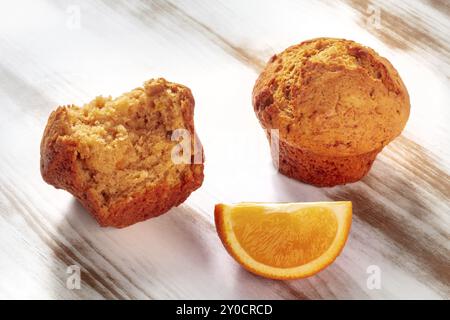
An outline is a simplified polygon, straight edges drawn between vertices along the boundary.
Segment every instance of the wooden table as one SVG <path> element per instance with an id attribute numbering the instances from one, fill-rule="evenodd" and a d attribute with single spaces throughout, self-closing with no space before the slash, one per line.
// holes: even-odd
<path id="1" fill-rule="evenodd" d="M 228 0 L 150 1 L 24 1 L 1 1 L 0 10 L 0 244 L 0 298 L 141 298 L 148 299 L 263 298 L 286 299 L 345 298 L 429 298 L 450 299 L 450 107 L 450 6 L 446 0 L 398 1 L 290 1 Z M 163 216 L 120 230 L 100 227 L 71 196 L 44 183 L 39 172 L 39 143 L 48 115 L 56 106 L 70 103 L 81 104 L 100 94 L 116 96 L 142 84 L 144 80 L 159 76 L 188 85 L 196 98 L 196 124 L 205 149 L 206 162 L 204 185 L 183 204 Z M 295 43 L 318 36 L 345 37 L 372 47 L 396 66 L 410 92 L 412 104 L 411 116 L 403 135 L 383 150 L 367 177 L 357 183 L 331 188 L 315 188 L 287 178 L 275 172 L 271 164 L 268 146 L 251 107 L 251 92 L 255 79 L 270 56 Z M 345 249 L 333 265 L 310 279 L 292 281 L 274 281 L 260 278 L 245 271 L 227 255 L 216 234 L 212 217 L 214 203 L 246 201 L 309 201 L 343 199 L 354 201 L 354 218 L 351 233 Z M 77 269 L 81 270 L 81 288 L 71 287 Z M 379 275 L 379 286 L 372 280 Z"/>

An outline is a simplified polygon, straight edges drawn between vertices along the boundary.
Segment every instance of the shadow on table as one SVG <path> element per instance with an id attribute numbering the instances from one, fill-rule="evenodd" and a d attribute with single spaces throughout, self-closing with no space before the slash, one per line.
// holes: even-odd
<path id="1" fill-rule="evenodd" d="M 181 207 L 173 209 L 162 216 L 145 221 L 123 229 L 107 228 L 100 227 L 92 216 L 74 199 L 67 211 L 65 220 L 58 227 L 59 236 L 64 237 L 65 247 L 58 256 L 64 257 L 64 262 L 68 265 L 79 265 L 82 270 L 82 282 L 88 289 L 84 294 L 81 289 L 79 297 L 100 295 L 105 298 L 158 298 L 158 295 L 165 296 L 165 292 L 156 292 L 156 296 L 146 288 L 158 286 L 155 281 L 161 281 L 167 277 L 173 279 L 177 278 L 176 268 L 180 268 L 183 278 L 188 273 L 189 264 L 183 265 L 188 259 L 190 264 L 209 265 L 209 256 L 206 242 L 202 240 L 202 229 L 207 225 L 206 221 L 201 221 L 187 209 Z"/>

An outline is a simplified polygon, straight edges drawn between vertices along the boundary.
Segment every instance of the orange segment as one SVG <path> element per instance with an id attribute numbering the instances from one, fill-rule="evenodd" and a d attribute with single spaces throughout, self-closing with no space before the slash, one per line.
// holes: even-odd
<path id="1" fill-rule="evenodd" d="M 346 241 L 350 227 L 352 211 L 351 202 L 319 202 L 315 203 L 242 203 L 234 205 L 217 204 L 215 208 L 215 218 L 217 231 L 227 251 L 241 264 L 248 270 L 265 277 L 280 279 L 287 279 L 300 278 L 312 275 L 321 270 L 334 261 L 342 249 Z"/>

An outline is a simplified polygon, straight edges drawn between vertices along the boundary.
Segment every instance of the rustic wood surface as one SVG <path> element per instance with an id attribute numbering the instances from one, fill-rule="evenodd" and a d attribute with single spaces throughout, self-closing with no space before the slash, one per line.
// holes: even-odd
<path id="1" fill-rule="evenodd" d="M 450 6 L 447 0 L 395 1 L 263 1 L 255 0 L 121 1 L 103 0 L 25 1 L 11 0 L 0 3 L 0 298 L 125 298 L 164 299 L 245 298 L 304 299 L 327 298 L 450 299 L 450 107 Z M 71 103 L 80 104 L 99 94 L 115 96 L 142 84 L 144 80 L 159 76 L 188 85 L 196 98 L 196 124 L 205 149 L 207 159 L 204 185 L 181 206 L 160 217 L 120 230 L 100 227 L 69 194 L 45 184 L 39 174 L 39 143 L 49 113 L 58 105 Z M 349 38 L 370 46 L 392 61 L 409 89 L 412 105 L 411 116 L 403 135 L 383 150 L 367 177 L 357 183 L 331 188 L 315 188 L 277 174 L 271 164 L 268 146 L 251 107 L 251 92 L 255 79 L 270 56 L 295 43 L 318 36 Z M 257 277 L 243 270 L 225 252 L 214 230 L 213 207 L 216 202 L 342 200 L 354 201 L 354 218 L 351 233 L 345 249 L 333 265 L 311 278 L 294 281 L 273 281 Z M 67 288 L 67 268 L 73 265 L 81 267 L 81 289 Z M 380 271 L 380 289 L 367 286 L 371 266 Z"/>

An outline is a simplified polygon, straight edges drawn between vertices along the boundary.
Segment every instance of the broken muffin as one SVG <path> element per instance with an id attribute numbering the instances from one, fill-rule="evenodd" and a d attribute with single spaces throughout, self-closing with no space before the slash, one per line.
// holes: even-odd
<path id="1" fill-rule="evenodd" d="M 194 130 L 194 100 L 189 88 L 163 79 L 153 79 L 144 83 L 143 87 L 135 89 L 115 99 L 102 97 L 98 97 L 82 107 L 72 105 L 60 107 L 50 115 L 41 143 L 41 172 L 44 180 L 57 188 L 64 189 L 74 195 L 102 226 L 111 226 L 121 228 L 157 216 L 182 203 L 195 190 L 200 187 L 203 181 L 203 151 Z M 180 130 L 185 133 L 184 138 L 188 138 L 188 150 L 180 148 L 180 140 L 174 137 L 173 133 Z M 187 156 L 188 162 L 173 158 L 181 155 L 185 161 Z"/>

